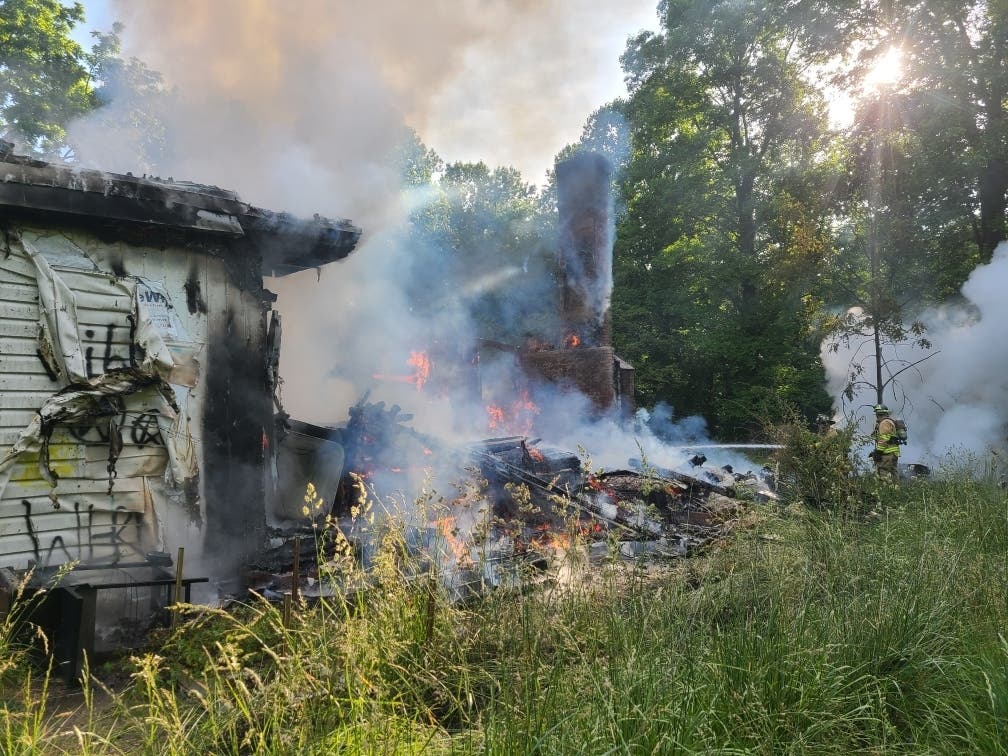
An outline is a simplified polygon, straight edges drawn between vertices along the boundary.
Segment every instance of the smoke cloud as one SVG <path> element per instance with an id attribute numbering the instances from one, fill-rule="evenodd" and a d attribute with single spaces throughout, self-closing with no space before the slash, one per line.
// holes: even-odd
<path id="1" fill-rule="evenodd" d="M 80 163 L 111 171 L 143 173 L 213 184 L 238 191 L 244 200 L 276 210 L 349 218 L 365 230 L 357 251 L 343 263 L 267 282 L 279 295 L 277 307 L 285 318 L 282 370 L 286 408 L 296 417 L 335 424 L 379 374 L 399 379 L 381 383 L 381 396 L 418 412 L 418 428 L 427 414 L 450 427 L 445 407 L 418 402 L 406 362 L 412 350 L 428 347 L 433 334 L 448 334 L 460 350 L 476 336 L 468 308 L 472 299 L 486 293 L 473 281 L 472 292 L 445 284 L 453 273 L 445 264 L 424 264 L 446 256 L 412 250 L 405 231 L 410 210 L 426 198 L 402 192 L 399 156 L 407 126 L 447 160 L 480 160 L 519 167 L 526 175 L 540 174 L 565 144 L 576 140 L 587 115 L 614 94 L 613 78 L 626 38 L 655 17 L 653 0 L 607 4 L 581 0 L 433 0 L 427 3 L 376 2 L 347 4 L 313 0 L 291 3 L 256 0 L 113 1 L 109 15 L 123 21 L 123 57 L 135 56 L 162 75 L 168 96 L 146 99 L 112 81 L 107 105 L 69 130 Z M 523 272 L 502 268 L 483 287 L 511 287 Z M 415 291 L 426 291 L 435 299 L 447 290 L 453 293 L 422 314 L 416 310 Z M 526 303 L 504 297 L 503 319 L 520 314 Z"/>
<path id="2" fill-rule="evenodd" d="M 373 209 L 397 188 L 398 176 L 388 170 L 388 160 L 399 144 L 406 123 L 448 161 L 466 160 L 513 165 L 538 184 L 555 154 L 567 143 L 576 141 L 587 114 L 620 92 L 617 60 L 627 37 L 655 19 L 653 0 L 606 4 L 582 0 L 439 0 L 410 4 L 386 0 L 353 4 L 306 0 L 294 4 L 262 0 L 173 1 L 114 0 L 112 14 L 124 22 L 123 51 L 159 71 L 176 94 L 163 114 L 168 154 L 151 172 L 237 189 L 249 201 L 276 209 L 349 217 L 371 227 Z M 134 140 L 87 127 L 87 120 L 74 133 L 81 161 L 110 170 L 137 170 Z"/>
<path id="3" fill-rule="evenodd" d="M 985 458 L 992 450 L 999 454 L 1005 449 L 1008 424 L 1008 355 L 1002 347 L 1003 325 L 1008 319 L 1008 243 L 1000 244 L 989 264 L 977 266 L 962 288 L 963 303 L 924 311 L 918 318 L 925 324 L 932 350 L 906 347 L 885 347 L 883 353 L 891 365 L 900 359 L 905 364 L 925 360 L 897 377 L 893 389 L 887 389 L 885 401 L 909 426 L 909 442 L 902 454 L 903 461 L 938 464 L 950 459 Z M 831 352 L 824 343 L 821 355 L 827 370 L 828 389 L 851 420 L 867 433 L 874 427 L 870 409 L 875 402 L 874 391 L 859 389 L 851 402 L 842 397 L 854 351 Z"/>
<path id="4" fill-rule="evenodd" d="M 357 251 L 341 263 L 269 281 L 284 319 L 281 371 L 285 408 L 296 418 L 333 426 L 343 422 L 364 391 L 415 415 L 413 427 L 446 440 L 471 440 L 489 435 L 484 398 L 512 399 L 523 378 L 512 354 L 482 355 L 483 397 L 441 392 L 436 385 L 449 365 L 462 365 L 477 336 L 472 302 L 497 289 L 498 320 L 516 322 L 557 294 L 540 261 L 510 262 L 461 278 L 442 251 L 417 249 L 407 230 L 409 213 L 429 200 L 420 191 L 403 192 L 398 155 L 408 126 L 445 159 L 515 165 L 527 176 L 541 177 L 559 149 L 579 138 L 586 117 L 616 93 L 604 73 L 614 71 L 627 36 L 654 19 L 653 0 L 606 4 L 585 0 L 515 0 L 348 4 L 308 0 L 293 5 L 261 0 L 117 2 L 112 13 L 124 22 L 123 55 L 135 56 L 162 74 L 170 96 L 146 102 L 127 89 L 110 88 L 111 102 L 70 129 L 80 162 L 107 170 L 142 172 L 236 189 L 245 201 L 278 210 L 349 218 L 365 230 Z M 688 460 L 708 438 L 702 418 L 675 419 L 667 406 L 639 413 L 632 424 L 599 415 L 588 399 L 563 387 L 538 386 L 534 433 L 567 450 L 583 446 L 605 469 L 626 468 L 633 457 L 682 472 L 697 472 Z M 430 351 L 434 371 L 423 392 L 417 392 L 408 358 L 417 350 Z M 727 449 L 706 450 L 710 469 L 730 462 L 741 472 L 754 465 Z M 617 123 L 602 121 L 593 136 L 611 151 Z M 418 308 L 417 291 L 437 305 Z M 528 250 L 530 258 L 556 250 Z M 137 111 L 155 116 L 138 122 Z M 164 149 L 146 149 L 160 139 Z"/>

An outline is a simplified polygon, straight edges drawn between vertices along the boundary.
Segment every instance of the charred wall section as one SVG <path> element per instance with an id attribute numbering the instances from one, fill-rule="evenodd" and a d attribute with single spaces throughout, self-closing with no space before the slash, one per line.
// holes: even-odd
<path id="1" fill-rule="evenodd" d="M 264 546 L 266 521 L 267 448 L 271 442 L 273 422 L 272 392 L 268 382 L 267 327 L 268 302 L 262 301 L 261 279 L 256 274 L 259 262 L 256 256 L 239 256 L 229 259 L 229 283 L 242 286 L 223 312 L 209 314 L 213 320 L 207 352 L 207 380 L 202 421 L 204 492 L 207 499 L 204 556 L 215 575 L 235 575 L 243 562 Z"/>

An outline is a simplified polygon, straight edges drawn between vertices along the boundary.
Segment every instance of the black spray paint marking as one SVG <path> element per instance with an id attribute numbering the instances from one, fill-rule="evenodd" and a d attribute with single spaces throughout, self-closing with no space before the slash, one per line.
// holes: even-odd
<path id="1" fill-rule="evenodd" d="M 107 444 L 111 438 L 110 427 L 118 427 L 121 434 L 124 428 L 129 428 L 129 437 L 133 444 L 141 446 L 165 446 L 158 424 L 158 414 L 151 412 L 138 413 L 132 420 L 127 421 L 127 416 L 132 413 L 123 410 L 118 416 L 118 421 L 114 423 L 104 422 L 79 423 L 67 426 L 71 436 L 78 441 L 85 443 L 98 443 Z"/>
<path id="2" fill-rule="evenodd" d="M 95 546 L 110 546 L 113 550 L 112 563 L 118 562 L 122 557 L 124 549 L 141 556 L 145 556 L 143 549 L 139 545 L 142 540 L 143 519 L 141 513 L 131 512 L 119 505 L 112 513 L 112 521 L 107 531 L 95 532 L 94 521 L 94 504 L 88 504 L 86 526 L 82 520 L 79 502 L 74 502 L 74 510 L 76 523 L 76 543 L 77 557 L 72 555 L 62 535 L 54 536 L 45 551 L 44 555 L 38 532 L 35 527 L 31 502 L 24 498 L 21 503 L 25 510 L 24 519 L 29 537 L 32 542 L 32 552 L 36 563 L 44 565 L 49 564 L 53 554 L 58 548 L 66 556 L 66 561 L 85 560 L 84 552 L 86 547 L 88 553 L 86 559 L 93 561 Z M 135 542 L 124 540 L 123 534 L 131 524 L 135 528 Z"/>
<path id="3" fill-rule="evenodd" d="M 135 349 L 132 345 L 134 338 L 134 325 L 131 317 L 130 334 L 130 347 L 126 354 L 117 354 L 113 342 L 113 336 L 117 326 L 113 324 L 107 324 L 103 345 L 104 349 L 101 364 L 101 372 L 94 371 L 94 346 L 85 347 L 85 365 L 87 377 L 93 378 L 117 368 L 136 367 L 136 360 Z M 93 340 L 96 334 L 94 330 L 88 328 L 85 332 L 85 340 Z M 103 342 L 94 342 L 100 344 Z"/>

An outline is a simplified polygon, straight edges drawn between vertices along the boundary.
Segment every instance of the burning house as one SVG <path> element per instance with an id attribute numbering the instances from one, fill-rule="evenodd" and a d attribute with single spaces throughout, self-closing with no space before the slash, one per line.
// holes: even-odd
<path id="1" fill-rule="evenodd" d="M 252 589 L 289 599 L 305 575 L 298 554 L 300 539 L 339 518 L 341 531 L 354 533 L 352 516 L 365 482 L 379 500 L 390 491 L 405 505 L 415 544 L 449 543 L 448 572 L 468 586 L 499 582 L 514 554 L 559 541 L 565 528 L 599 537 L 607 533 L 673 556 L 717 537 L 720 520 L 698 521 L 697 511 L 713 512 L 712 497 L 728 495 L 736 479 L 705 481 L 673 471 L 615 470 L 600 476 L 581 468 L 579 456 L 529 438 L 543 402 L 561 395 L 587 397 L 588 413 L 614 420 L 632 410 L 633 368 L 615 356 L 611 341 L 612 236 L 611 167 L 601 155 L 580 155 L 558 165 L 559 231 L 556 332 L 534 336 L 524 345 L 482 343 L 511 363 L 500 406 L 486 404 L 487 426 L 476 423 L 449 441 L 412 429 L 412 413 L 364 394 L 340 427 L 314 425 L 287 417 L 279 401 L 280 318 L 262 279 L 325 265 L 350 255 L 362 232 L 346 220 L 300 219 L 250 206 L 232 192 L 197 184 L 73 169 L 14 155 L 0 148 L 0 408 L 0 589 L 29 573 L 39 585 L 65 564 L 76 566 L 44 609 L 55 634 L 56 657 L 68 679 L 79 675 L 82 650 L 94 648 L 96 617 L 103 615 L 119 627 L 132 618 L 141 631 L 169 600 L 166 590 L 212 579 L 219 595 Z M 494 393 L 482 377 L 480 349 L 412 350 L 401 367 L 370 376 L 376 384 L 422 400 L 426 391 L 470 408 Z M 476 470 L 483 483 L 470 500 L 448 497 L 436 520 L 412 507 L 419 484 L 436 468 L 447 478 Z M 361 561 L 374 543 L 358 532 Z M 482 532 L 481 561 L 469 556 Z M 477 511 L 489 527 L 476 527 Z"/>
<path id="2" fill-rule="evenodd" d="M 346 220 L 301 219 L 251 206 L 231 192 L 199 184 L 75 169 L 15 155 L 8 144 L 0 142 L 0 565 L 8 576 L 33 567 L 38 575 L 74 561 L 90 586 L 161 580 L 178 546 L 185 546 L 187 572 L 225 581 L 236 577 L 241 560 L 264 545 L 266 524 L 277 508 L 274 410 L 281 331 L 273 295 L 263 287 L 263 277 L 319 267 L 348 256 L 362 232 Z"/>

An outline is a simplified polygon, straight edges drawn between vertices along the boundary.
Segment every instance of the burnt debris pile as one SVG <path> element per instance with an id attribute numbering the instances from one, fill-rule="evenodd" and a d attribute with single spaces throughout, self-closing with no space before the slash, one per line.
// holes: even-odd
<path id="1" fill-rule="evenodd" d="M 345 589 L 325 581 L 326 565 L 349 556 L 363 576 L 373 564 L 384 534 L 394 529 L 418 579 L 434 574 L 460 599 L 501 587 L 519 588 L 548 578 L 572 551 L 588 552 L 589 562 L 687 557 L 713 545 L 730 533 L 754 497 L 774 497 L 765 479 L 697 465 L 692 474 L 659 468 L 632 457 L 621 470 L 594 470 L 577 454 L 522 435 L 486 439 L 468 444 L 449 444 L 411 428 L 412 416 L 397 405 L 369 402 L 367 395 L 349 410 L 346 426 L 328 431 L 345 448 L 345 463 L 333 496 L 306 503 L 301 515 L 273 530 L 275 546 L 252 564 L 248 587 L 278 600 L 295 593 L 307 598 Z"/>

